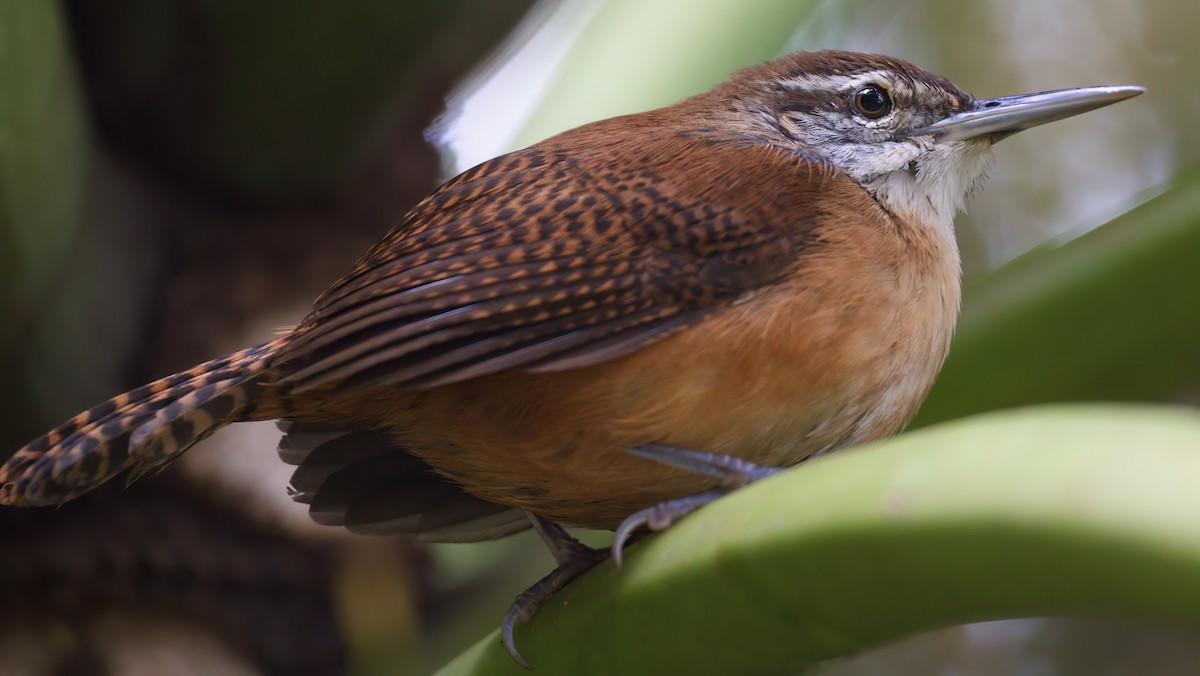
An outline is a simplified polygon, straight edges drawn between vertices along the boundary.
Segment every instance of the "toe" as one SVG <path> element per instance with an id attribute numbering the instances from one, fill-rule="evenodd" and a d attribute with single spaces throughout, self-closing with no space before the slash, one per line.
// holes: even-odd
<path id="1" fill-rule="evenodd" d="M 650 444 L 629 449 L 632 454 L 684 469 L 694 473 L 709 476 L 719 480 L 721 487 L 728 489 L 739 488 L 781 471 L 776 468 L 761 466 L 737 457 L 685 449 L 659 444 Z"/>
<path id="2" fill-rule="evenodd" d="M 669 501 L 639 511 L 626 518 L 614 532 L 614 540 L 611 546 L 611 556 L 615 564 L 620 568 L 623 563 L 623 550 L 627 541 L 636 531 L 644 526 L 653 532 L 660 532 L 697 509 L 716 500 L 726 493 L 721 490 L 715 490 Z"/>

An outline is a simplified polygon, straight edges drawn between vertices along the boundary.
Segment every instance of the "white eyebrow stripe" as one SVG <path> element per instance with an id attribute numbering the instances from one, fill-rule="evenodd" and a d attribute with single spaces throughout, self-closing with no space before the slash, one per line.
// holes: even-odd
<path id="1" fill-rule="evenodd" d="M 835 91 L 848 92 L 868 84 L 877 84 L 882 85 L 898 94 L 907 96 L 913 94 L 907 81 L 897 77 L 894 72 L 887 70 L 876 70 L 856 75 L 817 75 L 803 74 L 784 80 L 781 84 L 790 89 L 806 91 Z"/>

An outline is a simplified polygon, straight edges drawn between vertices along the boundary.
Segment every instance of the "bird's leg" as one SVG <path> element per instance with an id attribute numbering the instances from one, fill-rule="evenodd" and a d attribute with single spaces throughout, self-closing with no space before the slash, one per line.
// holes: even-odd
<path id="1" fill-rule="evenodd" d="M 518 596 L 505 615 L 501 627 L 504 646 L 514 661 L 525 669 L 529 668 L 516 648 L 513 633 L 517 622 L 527 622 L 535 616 L 542 605 L 550 596 L 609 556 L 609 550 L 588 547 L 571 536 L 562 528 L 540 516 L 526 512 L 535 530 L 551 551 L 558 565 L 553 571 Z"/>
<path id="2" fill-rule="evenodd" d="M 514 632 L 516 623 L 532 620 L 546 599 L 611 555 L 619 567 L 623 548 L 638 528 L 645 526 L 651 531 L 661 531 L 693 511 L 743 486 L 776 473 L 778 469 L 759 466 L 739 458 L 654 444 L 630 449 L 630 453 L 718 479 L 718 487 L 711 491 L 672 500 L 638 511 L 624 520 L 617 530 L 610 550 L 588 547 L 569 535 L 564 529 L 540 516 L 526 512 L 535 530 L 553 554 L 558 565 L 553 571 L 518 596 L 505 615 L 501 627 L 503 644 L 514 661 L 524 668 L 529 668 L 515 647 Z"/>
<path id="3" fill-rule="evenodd" d="M 736 457 L 683 449 L 659 444 L 651 444 L 630 449 L 629 453 L 718 479 L 718 488 L 694 495 L 667 501 L 639 511 L 626 518 L 617 529 L 611 547 L 611 555 L 618 568 L 622 563 L 623 547 L 633 533 L 643 526 L 654 532 L 662 531 L 688 514 L 738 488 L 779 472 L 777 468 L 763 467 Z"/>

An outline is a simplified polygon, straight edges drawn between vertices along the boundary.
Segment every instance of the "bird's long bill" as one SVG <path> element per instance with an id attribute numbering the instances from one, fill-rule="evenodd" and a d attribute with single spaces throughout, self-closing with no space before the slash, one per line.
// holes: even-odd
<path id="1" fill-rule="evenodd" d="M 1042 124 L 1059 120 L 1111 104 L 1144 93 L 1146 89 L 1135 86 L 1094 86 L 1036 93 L 977 101 L 970 110 L 958 113 L 921 129 L 911 132 L 911 136 L 932 135 L 940 139 L 953 140 L 967 139 L 992 134 L 1007 135 Z"/>

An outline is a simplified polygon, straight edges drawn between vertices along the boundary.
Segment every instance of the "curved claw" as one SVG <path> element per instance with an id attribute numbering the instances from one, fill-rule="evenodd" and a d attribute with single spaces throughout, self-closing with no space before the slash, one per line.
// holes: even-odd
<path id="1" fill-rule="evenodd" d="M 643 526 L 654 532 L 659 532 L 669 527 L 675 522 L 699 508 L 714 501 L 727 493 L 721 490 L 714 490 L 665 502 L 636 512 L 625 519 L 616 530 L 611 548 L 611 556 L 615 565 L 619 568 L 623 563 L 623 550 L 627 541 L 636 530 Z"/>
<path id="2" fill-rule="evenodd" d="M 502 642 L 507 652 L 516 664 L 527 670 L 532 670 L 520 654 L 515 644 L 514 632 L 517 621 L 528 619 L 523 617 L 522 598 L 526 594 L 521 594 L 504 615 L 501 625 Z"/>
<path id="3" fill-rule="evenodd" d="M 653 532 L 662 531 L 700 507 L 718 499 L 729 492 L 780 471 L 774 468 L 759 466 L 739 458 L 654 444 L 633 448 L 630 453 L 718 479 L 718 487 L 710 491 L 661 503 L 630 515 L 617 527 L 610 550 L 597 550 L 586 546 L 570 536 L 561 527 L 538 515 L 527 513 L 536 531 L 555 556 L 558 567 L 516 598 L 502 619 L 501 632 L 504 647 L 514 662 L 526 669 L 530 668 L 517 649 L 515 643 L 515 629 L 518 622 L 526 622 L 536 615 L 544 601 L 567 584 L 610 555 L 618 568 L 623 565 L 623 549 L 635 532 L 643 526 Z"/>
<path id="4" fill-rule="evenodd" d="M 537 515 L 529 514 L 530 519 L 539 535 L 551 550 L 558 564 L 555 569 L 517 597 L 506 613 L 501 624 L 502 643 L 510 656 L 521 668 L 531 669 L 517 649 L 515 643 L 515 627 L 518 622 L 526 622 L 533 618 L 547 599 L 575 579 L 608 557 L 608 550 L 590 548 L 572 537 L 560 527 Z"/>
<path id="5" fill-rule="evenodd" d="M 611 545 L 611 558 L 617 569 L 623 567 L 623 551 L 628 538 L 641 526 L 649 524 L 650 518 L 655 508 L 651 507 L 636 512 L 623 520 L 615 532 L 613 541 Z"/>

